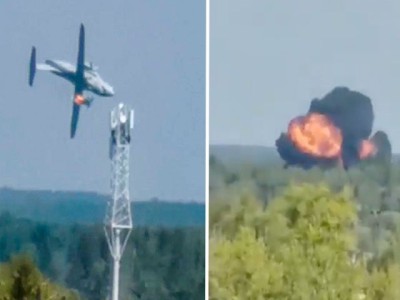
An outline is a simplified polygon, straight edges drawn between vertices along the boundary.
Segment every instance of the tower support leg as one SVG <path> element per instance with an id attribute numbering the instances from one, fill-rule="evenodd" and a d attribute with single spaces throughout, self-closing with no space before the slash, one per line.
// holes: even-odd
<path id="1" fill-rule="evenodd" d="M 119 298 L 119 278 L 120 260 L 121 256 L 120 237 L 120 229 L 116 229 L 115 240 L 115 252 L 113 270 L 113 281 L 112 300 L 118 300 Z"/>

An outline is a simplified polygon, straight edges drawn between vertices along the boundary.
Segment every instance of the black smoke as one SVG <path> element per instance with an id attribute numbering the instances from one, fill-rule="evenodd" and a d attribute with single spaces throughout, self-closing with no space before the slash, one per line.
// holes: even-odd
<path id="1" fill-rule="evenodd" d="M 344 167 L 347 168 L 355 164 L 360 160 L 359 155 L 359 151 L 362 140 L 368 139 L 372 132 L 374 117 L 372 102 L 370 98 L 356 91 L 352 91 L 345 87 L 337 87 L 321 99 L 316 99 L 312 100 L 307 114 L 312 113 L 318 113 L 328 116 L 335 126 L 341 130 L 343 138 L 342 149 L 342 159 Z M 332 160 L 319 158 L 303 153 L 297 149 L 291 141 L 286 133 L 282 133 L 276 141 L 277 150 L 287 165 L 296 165 L 305 168 L 309 168 L 316 165 L 325 166 L 335 165 L 338 159 Z M 385 133 L 386 140 L 388 140 Z"/>
<path id="2" fill-rule="evenodd" d="M 377 131 L 373 136 L 371 139 L 376 146 L 379 150 L 375 158 L 375 159 L 380 161 L 382 162 L 389 163 L 391 162 L 392 154 L 392 149 L 391 144 L 388 137 L 386 133 L 382 131 Z"/>

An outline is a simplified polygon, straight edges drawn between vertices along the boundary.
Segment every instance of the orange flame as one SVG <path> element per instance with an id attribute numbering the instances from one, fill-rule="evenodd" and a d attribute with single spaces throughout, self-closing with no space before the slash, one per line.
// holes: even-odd
<path id="1" fill-rule="evenodd" d="M 295 146 L 302 152 L 318 158 L 335 159 L 341 163 L 341 150 L 343 138 L 340 129 L 334 125 L 332 121 L 327 116 L 316 113 L 311 113 L 311 114 L 293 119 L 289 124 L 288 131 L 288 136 Z M 365 159 L 374 156 L 377 152 L 377 148 L 371 140 L 363 140 L 360 145 L 359 154 L 359 159 Z"/>
<path id="2" fill-rule="evenodd" d="M 343 138 L 341 130 L 335 126 L 328 116 L 316 113 L 312 113 L 305 116 L 296 118 L 289 123 L 288 136 L 297 149 L 298 149 L 302 152 L 318 158 L 323 158 L 337 160 L 339 164 L 342 164 L 342 144 Z M 371 140 L 363 140 L 360 145 L 359 150 L 359 159 L 365 159 L 373 156 L 379 151 Z"/>
<path id="3" fill-rule="evenodd" d="M 359 154 L 360 159 L 365 159 L 369 157 L 373 156 L 377 153 L 377 149 L 373 142 L 370 140 L 364 140 L 361 142 Z"/>
<path id="4" fill-rule="evenodd" d="M 288 132 L 289 137 L 296 147 L 301 151 L 316 157 L 332 159 L 340 158 L 341 154 L 342 136 L 340 129 L 335 126 L 327 116 L 321 114 L 313 113 L 306 116 L 297 118 L 291 121 L 289 125 Z"/>
<path id="5" fill-rule="evenodd" d="M 82 105 L 85 104 L 85 100 L 86 101 L 83 95 L 77 94 L 76 94 L 74 98 L 74 103 L 78 105 Z"/>

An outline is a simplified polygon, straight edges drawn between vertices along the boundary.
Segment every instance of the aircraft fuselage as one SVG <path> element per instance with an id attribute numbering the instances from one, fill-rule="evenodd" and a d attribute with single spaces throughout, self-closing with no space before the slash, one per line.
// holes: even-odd
<path id="1" fill-rule="evenodd" d="M 84 77 L 85 85 L 84 89 L 93 92 L 93 93 L 101 96 L 110 97 L 114 95 L 114 91 L 110 84 L 104 81 L 96 71 L 93 66 L 85 63 Z M 42 70 L 47 70 L 54 74 L 67 80 L 75 85 L 76 79 L 76 67 L 68 62 L 57 60 L 46 60 L 45 63 L 49 68 L 42 68 Z"/>

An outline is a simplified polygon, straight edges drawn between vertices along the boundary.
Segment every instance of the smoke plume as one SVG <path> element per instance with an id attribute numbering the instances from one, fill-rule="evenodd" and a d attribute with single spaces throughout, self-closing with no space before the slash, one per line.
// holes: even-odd
<path id="1" fill-rule="evenodd" d="M 331 167 L 340 163 L 346 169 L 362 160 L 376 156 L 379 150 L 377 139 L 390 148 L 390 143 L 385 133 L 377 132 L 373 139 L 369 138 L 372 132 L 374 117 L 371 99 L 360 93 L 344 87 L 338 87 L 321 99 L 312 100 L 308 111 L 305 115 L 297 117 L 290 121 L 286 133 L 282 133 L 276 141 L 277 150 L 287 165 L 295 165 L 307 168 L 317 165 Z"/>

